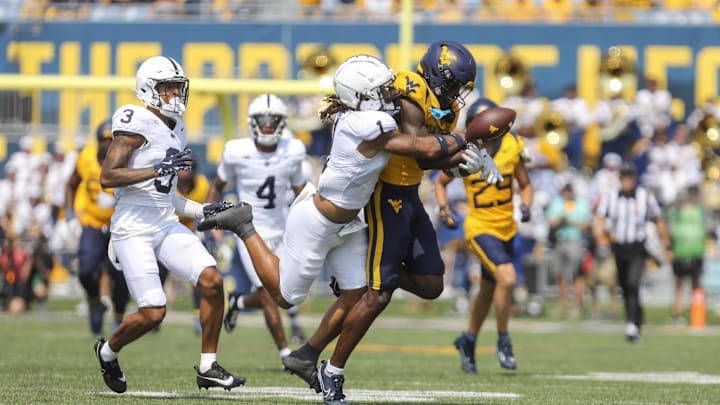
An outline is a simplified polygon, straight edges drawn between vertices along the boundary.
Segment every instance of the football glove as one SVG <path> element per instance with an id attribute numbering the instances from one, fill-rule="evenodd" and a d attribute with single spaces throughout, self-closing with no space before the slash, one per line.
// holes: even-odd
<path id="1" fill-rule="evenodd" d="M 233 207 L 235 205 L 229 201 L 224 200 L 220 201 L 206 204 L 203 207 L 203 215 L 205 219 L 210 216 L 226 210 Z"/>
<path id="2" fill-rule="evenodd" d="M 191 170 L 194 162 L 195 158 L 190 149 L 186 148 L 185 150 L 176 154 L 165 157 L 162 161 L 154 165 L 155 171 L 160 177 L 174 174 L 179 170 Z"/>
<path id="3" fill-rule="evenodd" d="M 446 204 L 439 207 L 439 214 L 442 224 L 446 227 L 450 229 L 457 229 L 459 224 L 459 219 L 448 204 Z"/>
<path id="4" fill-rule="evenodd" d="M 525 223 L 530 221 L 531 217 L 531 212 L 530 207 L 524 204 L 520 204 L 521 218 L 521 222 Z"/>
<path id="5" fill-rule="evenodd" d="M 492 158 L 487 152 L 485 148 L 480 149 L 474 144 L 469 144 L 466 153 L 473 152 L 475 156 L 475 163 L 479 166 L 479 170 L 475 170 L 483 172 L 481 178 L 489 184 L 495 184 L 503 180 L 503 178 Z"/>

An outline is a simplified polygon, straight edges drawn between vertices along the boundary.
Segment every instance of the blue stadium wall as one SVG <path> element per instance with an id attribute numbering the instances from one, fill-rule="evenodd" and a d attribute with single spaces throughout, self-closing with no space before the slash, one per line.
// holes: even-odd
<path id="1" fill-rule="evenodd" d="M 301 65 L 300 54 L 309 44 L 320 43 L 327 45 L 341 58 L 357 52 L 374 53 L 384 58 L 399 71 L 398 26 L 393 24 L 309 23 L 280 24 L 159 22 L 130 24 L 39 22 L 0 24 L 0 73 L 90 74 L 97 75 L 132 75 L 139 60 L 156 52 L 171 56 L 182 62 L 191 77 L 216 71 L 236 78 L 235 73 L 228 70 L 240 66 L 239 77 L 295 78 Z M 660 80 L 684 106 L 685 116 L 699 101 L 718 95 L 717 73 L 720 59 L 720 28 L 708 26 L 567 25 L 419 25 L 414 30 L 413 60 L 419 58 L 425 44 L 441 39 L 450 39 L 467 44 L 478 60 L 477 88 L 489 95 L 498 94 L 499 89 L 492 79 L 492 66 L 501 52 L 517 46 L 530 62 L 539 95 L 551 98 L 559 97 L 566 86 L 577 82 L 582 97 L 597 98 L 597 71 L 601 54 L 611 46 L 623 46 L 636 61 L 639 76 L 649 72 Z M 43 95 L 41 120 L 57 122 L 58 98 Z M 219 115 L 216 108 L 208 108 L 201 118 L 202 127 L 219 125 Z M 107 103 L 108 113 L 133 97 L 129 90 L 124 99 L 112 99 Z M 87 112 L 78 119 L 83 125 L 91 121 Z M 235 97 L 232 101 L 237 109 L 238 101 Z"/>

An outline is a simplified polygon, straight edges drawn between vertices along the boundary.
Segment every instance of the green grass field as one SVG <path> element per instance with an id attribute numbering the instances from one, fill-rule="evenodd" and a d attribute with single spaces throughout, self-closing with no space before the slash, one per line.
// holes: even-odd
<path id="1" fill-rule="evenodd" d="M 393 303 L 367 336 L 346 367 L 345 393 L 351 404 L 399 403 L 404 404 L 620 404 L 636 405 L 657 404 L 720 404 L 720 331 L 713 326 L 698 332 L 685 327 L 650 324 L 639 344 L 631 345 L 623 341 L 622 322 L 590 321 L 576 322 L 518 319 L 511 322 L 518 371 L 505 371 L 499 368 L 494 352 L 495 334 L 494 320 L 490 319 L 478 342 L 478 376 L 461 373 L 459 357 L 451 342 L 466 323 L 466 318 L 443 316 L 441 304 L 422 315 L 409 312 L 410 304 L 400 301 Z M 93 341 L 84 320 L 68 309 L 73 303 L 53 303 L 46 313 L 31 313 L 19 319 L 0 314 L 0 404 L 159 404 L 176 403 L 299 404 L 322 403 L 321 397 L 312 391 L 297 377 L 282 372 L 279 358 L 259 313 L 241 315 L 238 328 L 231 334 L 222 332 L 218 359 L 227 369 L 248 379 L 247 384 L 230 392 L 219 390 L 197 391 L 192 366 L 199 361 L 199 337 L 194 336 L 190 311 L 172 308 L 159 333 L 150 334 L 123 350 L 120 360 L 128 381 L 128 393 L 113 394 L 103 383 L 92 349 Z M 309 331 L 317 323 L 319 312 L 326 302 L 316 299 L 303 309 L 303 323 Z"/>

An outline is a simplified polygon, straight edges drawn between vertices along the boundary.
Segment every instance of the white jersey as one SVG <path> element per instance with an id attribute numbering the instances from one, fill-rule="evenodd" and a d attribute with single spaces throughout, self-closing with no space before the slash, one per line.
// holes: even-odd
<path id="1" fill-rule="evenodd" d="M 174 209 L 172 197 L 175 193 L 177 181 L 176 174 L 150 179 L 132 185 L 114 188 L 116 206 L 111 222 L 112 239 L 121 239 L 136 234 L 152 233 L 164 229 L 177 220 Z M 141 168 L 150 167 L 161 161 L 166 157 L 180 152 L 185 149 L 187 142 L 187 134 L 183 121 L 177 118 L 174 129 L 170 129 L 160 118 L 144 107 L 133 105 L 124 105 L 113 114 L 112 121 L 113 136 L 118 132 L 138 134 L 145 138 L 145 143 L 131 154 L 127 168 Z"/>
<path id="2" fill-rule="evenodd" d="M 381 111 L 347 111 L 338 114 L 336 119 L 330 156 L 326 167 L 319 177 L 318 192 L 337 206 L 346 209 L 359 209 L 364 207 L 368 202 L 378 180 L 379 174 L 386 165 L 390 156 L 389 152 L 381 151 L 374 156 L 369 158 L 361 154 L 357 149 L 360 143 L 374 139 L 384 132 L 389 132 L 397 128 L 397 124 L 389 114 Z"/>
<path id="3" fill-rule="evenodd" d="M 253 222 L 261 236 L 268 238 L 281 234 L 285 226 L 288 204 L 287 197 L 294 187 L 302 186 L 306 181 L 301 167 L 306 155 L 305 145 L 297 139 L 281 138 L 274 152 L 262 152 L 258 150 L 253 139 L 249 138 L 229 140 L 223 150 L 222 161 L 217 170 L 218 177 L 225 182 L 234 181 L 239 200 L 246 202 L 253 207 Z"/>

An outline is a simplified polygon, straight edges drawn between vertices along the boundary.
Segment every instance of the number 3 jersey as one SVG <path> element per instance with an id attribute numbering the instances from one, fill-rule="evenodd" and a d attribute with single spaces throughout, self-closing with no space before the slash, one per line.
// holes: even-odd
<path id="1" fill-rule="evenodd" d="M 222 156 L 222 161 L 217 170 L 218 177 L 225 182 L 234 181 L 239 200 L 246 202 L 253 207 L 253 223 L 263 239 L 278 236 L 284 231 L 287 212 L 289 204 L 288 195 L 294 195 L 291 188 L 303 185 L 306 180 L 302 172 L 302 163 L 306 156 L 306 150 L 304 144 L 297 139 L 281 138 L 274 152 L 262 152 L 258 150 L 253 139 L 249 138 L 229 140 L 225 145 Z"/>
<path id="2" fill-rule="evenodd" d="M 488 234 L 503 240 L 508 240 L 517 233 L 517 225 L 513 217 L 513 182 L 515 169 L 521 158 L 521 154 L 525 144 L 523 139 L 507 132 L 498 142 L 496 150 L 490 151 L 494 161 L 504 179 L 499 183 L 492 185 L 482 180 L 480 171 L 463 179 L 466 188 L 469 213 L 465 221 L 465 236 L 471 238 L 480 234 Z"/>
<path id="3" fill-rule="evenodd" d="M 175 193 L 177 181 L 176 174 L 150 179 L 132 185 L 115 188 L 116 205 L 111 224 L 112 239 L 120 239 L 139 234 L 151 234 L 162 230 L 178 221 L 174 210 L 172 197 Z M 177 119 L 174 129 L 169 128 L 164 121 L 144 107 L 133 105 L 124 105 L 113 114 L 112 121 L 113 136 L 119 132 L 135 134 L 145 137 L 145 143 L 131 154 L 127 167 L 134 169 L 152 167 L 166 157 L 181 152 L 187 145 L 187 135 L 183 120 Z"/>

